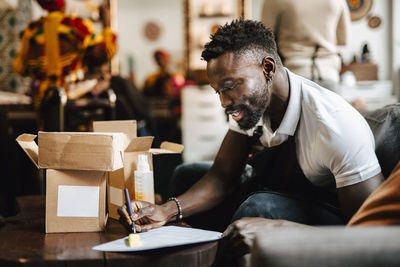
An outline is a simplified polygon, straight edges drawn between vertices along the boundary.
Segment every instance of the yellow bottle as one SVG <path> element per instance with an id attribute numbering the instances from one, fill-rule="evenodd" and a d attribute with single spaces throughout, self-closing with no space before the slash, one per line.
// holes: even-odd
<path id="1" fill-rule="evenodd" d="M 154 199 L 154 184 L 153 171 L 151 171 L 148 162 L 148 155 L 144 154 L 138 154 L 138 161 L 137 170 L 134 171 L 135 196 L 135 200 L 141 200 L 149 202 L 154 204 L 155 200 Z"/>

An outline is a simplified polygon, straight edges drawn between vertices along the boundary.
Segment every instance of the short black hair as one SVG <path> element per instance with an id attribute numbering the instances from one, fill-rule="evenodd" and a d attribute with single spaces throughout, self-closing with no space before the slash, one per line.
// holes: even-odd
<path id="1" fill-rule="evenodd" d="M 201 55 L 202 59 L 208 62 L 212 59 L 216 58 L 227 52 L 242 53 L 248 50 L 253 50 L 263 58 L 268 55 L 272 57 L 276 62 L 277 64 L 281 65 L 281 61 L 278 54 L 274 35 L 271 29 L 266 27 L 260 21 L 237 19 L 220 27 L 214 35 L 211 35 L 211 41 L 207 43 Z"/>

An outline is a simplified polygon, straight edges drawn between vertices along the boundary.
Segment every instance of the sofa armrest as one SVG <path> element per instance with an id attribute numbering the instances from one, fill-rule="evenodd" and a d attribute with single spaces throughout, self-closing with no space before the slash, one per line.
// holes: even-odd
<path id="1" fill-rule="evenodd" d="M 307 267 L 314 266 L 347 266 L 356 267 L 361 266 L 365 267 L 370 266 L 400 266 L 400 226 L 372 227 L 352 227 L 348 228 L 337 226 L 332 227 L 300 228 L 285 228 L 271 229 L 257 233 L 251 255 L 251 266 L 272 266 L 276 267 L 285 266 Z"/>

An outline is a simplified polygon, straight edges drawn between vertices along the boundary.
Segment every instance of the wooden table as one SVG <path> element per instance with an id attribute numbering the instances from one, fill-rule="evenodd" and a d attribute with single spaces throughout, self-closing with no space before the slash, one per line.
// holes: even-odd
<path id="1" fill-rule="evenodd" d="M 0 266 L 97 266 L 144 266 L 148 267 L 159 266 L 210 266 L 213 262 L 216 254 L 218 241 L 193 245 L 139 252 L 123 253 L 104 252 L 92 250 L 92 246 L 124 237 L 128 233 L 117 220 L 109 219 L 106 232 L 44 234 L 45 196 L 25 196 L 17 199 L 21 210 L 17 216 L 7 218 L 6 225 L 0 228 Z"/>

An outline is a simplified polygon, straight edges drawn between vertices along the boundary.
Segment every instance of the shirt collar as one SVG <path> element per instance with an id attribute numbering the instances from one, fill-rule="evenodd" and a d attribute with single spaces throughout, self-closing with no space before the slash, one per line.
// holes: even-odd
<path id="1" fill-rule="evenodd" d="M 287 108 L 284 116 L 281 123 L 276 131 L 279 133 L 293 136 L 297 128 L 298 123 L 300 118 L 301 108 L 301 79 L 300 79 L 286 68 L 284 68 L 287 73 L 289 81 L 289 99 Z"/>

